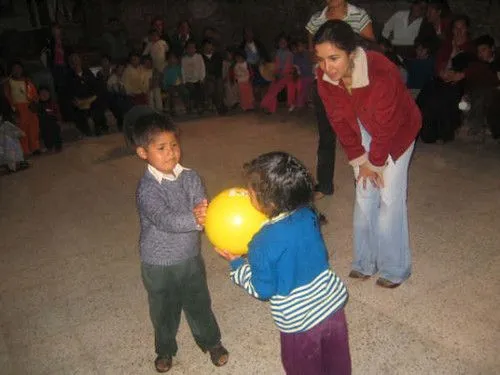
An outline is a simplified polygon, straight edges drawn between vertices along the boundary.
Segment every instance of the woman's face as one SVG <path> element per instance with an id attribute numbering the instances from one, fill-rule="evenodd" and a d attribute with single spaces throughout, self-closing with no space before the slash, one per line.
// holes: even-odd
<path id="1" fill-rule="evenodd" d="M 465 21 L 459 20 L 454 23 L 453 28 L 452 30 L 454 39 L 464 39 L 467 37 L 468 33 L 468 27 Z"/>
<path id="2" fill-rule="evenodd" d="M 431 5 L 429 5 L 427 9 L 427 14 L 426 16 L 428 21 L 432 23 L 436 22 L 440 20 L 441 11 Z"/>
<path id="3" fill-rule="evenodd" d="M 319 63 L 320 68 L 328 77 L 334 81 L 338 81 L 351 75 L 351 71 L 353 54 L 349 54 L 348 52 L 338 48 L 335 44 L 329 42 L 325 42 L 315 46 L 315 50 Z"/>

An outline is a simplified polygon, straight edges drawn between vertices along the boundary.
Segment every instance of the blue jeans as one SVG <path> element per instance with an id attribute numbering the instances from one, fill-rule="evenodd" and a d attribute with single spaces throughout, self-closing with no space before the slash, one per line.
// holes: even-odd
<path id="1" fill-rule="evenodd" d="M 384 188 L 375 188 L 369 181 L 364 189 L 362 183 L 356 184 L 356 191 L 354 215 L 354 257 L 352 269 L 367 275 L 372 275 L 379 272 L 381 277 L 395 283 L 401 283 L 411 275 L 411 253 L 409 243 L 407 208 L 407 188 L 408 168 L 414 146 L 413 142 L 404 153 L 394 162 L 390 156 L 383 175 L 384 181 Z M 370 148 L 371 136 L 360 123 L 362 143 L 367 153 Z M 359 175 L 359 167 L 354 167 L 355 178 Z"/>

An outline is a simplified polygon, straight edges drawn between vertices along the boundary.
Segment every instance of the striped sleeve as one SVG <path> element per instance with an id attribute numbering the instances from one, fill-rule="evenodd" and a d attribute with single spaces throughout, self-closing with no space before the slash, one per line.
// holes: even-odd
<path id="1" fill-rule="evenodd" d="M 360 32 L 367 26 L 371 23 L 373 22 L 367 12 L 363 9 L 359 9 L 360 14 L 359 25 L 359 32 Z"/>
<path id="2" fill-rule="evenodd" d="M 310 19 L 306 25 L 306 29 L 310 34 L 314 35 L 321 26 L 325 23 L 326 19 L 324 16 L 323 11 L 320 11 L 313 14 Z"/>
<path id="3" fill-rule="evenodd" d="M 236 284 L 240 286 L 245 290 L 251 295 L 256 298 L 259 298 L 259 296 L 253 285 L 251 280 L 252 276 L 252 272 L 250 267 L 248 263 L 244 263 L 239 267 L 235 270 L 230 273 L 231 280 Z"/>

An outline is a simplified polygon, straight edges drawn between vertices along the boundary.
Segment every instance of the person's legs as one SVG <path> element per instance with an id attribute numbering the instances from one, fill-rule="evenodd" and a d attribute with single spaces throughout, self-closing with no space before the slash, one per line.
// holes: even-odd
<path id="1" fill-rule="evenodd" d="M 74 120 L 77 128 L 83 135 L 87 136 L 91 136 L 92 134 L 90 127 L 88 123 L 89 113 L 87 110 L 83 110 L 77 109 L 75 107 L 74 114 Z"/>
<path id="2" fill-rule="evenodd" d="M 282 363 L 287 375 L 304 375 L 308 374 L 323 375 L 351 375 L 351 361 L 349 347 L 347 324 L 343 309 L 333 314 L 317 325 L 309 330 L 304 332 L 294 333 L 281 333 L 281 351 Z"/>
<path id="3" fill-rule="evenodd" d="M 160 266 L 141 264 L 141 270 L 143 283 L 148 294 L 149 310 L 155 336 L 155 350 L 158 357 L 168 358 L 176 355 L 178 349 L 176 341 L 176 336 L 178 329 L 181 316 L 182 305 L 181 296 L 179 291 L 183 286 L 178 284 L 178 275 L 181 271 L 183 267 L 178 265 L 174 266 Z"/>
<path id="4" fill-rule="evenodd" d="M 211 302 L 210 295 L 207 284 L 205 266 L 201 254 L 193 258 L 186 261 L 182 277 L 179 279 L 182 286 L 182 295 L 181 299 L 186 318 L 194 338 L 198 346 L 204 351 L 211 349 L 220 343 L 221 335 L 219 327 L 211 307 Z"/>
<path id="5" fill-rule="evenodd" d="M 269 87 L 261 102 L 260 107 L 265 110 L 271 113 L 275 113 L 277 109 L 278 99 L 278 95 L 283 89 L 286 85 L 286 79 L 278 79 L 280 80 L 273 81 Z"/>
<path id="6" fill-rule="evenodd" d="M 395 163 L 390 159 L 384 173 L 384 188 L 381 189 L 380 207 L 378 221 L 378 246 L 377 266 L 381 277 L 395 284 L 399 284 L 406 280 L 411 274 L 411 252 L 409 242 L 409 236 L 407 210 L 407 191 L 408 169 L 414 146 L 414 145 L 413 143 Z"/>
<path id="7" fill-rule="evenodd" d="M 298 90 L 298 94 L 296 104 L 298 108 L 302 108 L 306 105 L 309 95 L 311 87 L 313 81 L 312 77 L 301 77 L 299 81 Z"/>
<path id="8" fill-rule="evenodd" d="M 95 125 L 95 135 L 100 135 L 108 131 L 107 120 L 105 114 L 106 109 L 102 102 L 101 103 L 98 98 L 92 105 L 91 110 L 91 115 Z"/>
<path id="9" fill-rule="evenodd" d="M 319 139 L 317 153 L 317 186 L 316 190 L 326 195 L 331 195 L 334 191 L 334 186 L 333 182 L 335 166 L 336 142 L 336 135 L 330 123 L 325 110 L 324 105 L 317 91 L 317 86 L 314 84 L 313 96 L 316 118 L 317 122 Z"/>

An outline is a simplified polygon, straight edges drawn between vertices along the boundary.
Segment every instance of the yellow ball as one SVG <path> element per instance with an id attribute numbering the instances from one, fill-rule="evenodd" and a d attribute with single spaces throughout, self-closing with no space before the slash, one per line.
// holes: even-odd
<path id="1" fill-rule="evenodd" d="M 267 219 L 266 216 L 253 207 L 247 190 L 242 188 L 232 188 L 219 193 L 210 203 L 207 210 L 205 226 L 205 233 L 212 244 L 216 247 L 230 252 L 236 255 L 246 254 L 248 251 L 248 245 L 252 238 L 260 229 Z"/>

